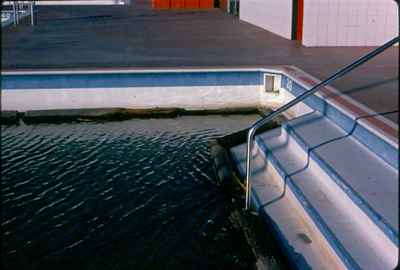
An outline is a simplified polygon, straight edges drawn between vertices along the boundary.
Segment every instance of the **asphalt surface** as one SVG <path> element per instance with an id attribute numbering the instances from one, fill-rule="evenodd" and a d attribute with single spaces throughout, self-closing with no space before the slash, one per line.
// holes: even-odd
<path id="1" fill-rule="evenodd" d="M 204 10 L 151 10 L 149 0 L 133 0 L 130 6 L 38 6 L 37 25 L 33 27 L 28 25 L 28 19 L 16 27 L 10 26 L 2 29 L 2 70 L 43 69 L 144 67 L 148 68 L 195 67 L 220 66 L 225 67 L 241 67 L 263 65 L 294 65 L 320 79 L 324 79 L 341 67 L 350 63 L 362 55 L 374 49 L 373 47 L 325 47 L 309 48 L 301 46 L 298 42 L 287 40 L 265 30 L 242 21 L 218 9 Z M 333 83 L 335 87 L 374 110 L 382 113 L 396 111 L 385 116 L 398 123 L 398 100 L 399 92 L 398 83 L 399 73 L 398 69 L 399 47 L 393 47 L 356 70 Z"/>

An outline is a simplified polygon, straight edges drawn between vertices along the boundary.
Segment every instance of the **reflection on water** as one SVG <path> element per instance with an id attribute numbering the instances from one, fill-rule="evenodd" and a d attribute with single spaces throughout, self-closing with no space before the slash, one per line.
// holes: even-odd
<path id="1" fill-rule="evenodd" d="M 205 268 L 234 269 L 248 268 L 253 259 L 242 239 L 227 218 L 228 212 L 227 203 L 229 199 L 216 189 L 207 144 L 210 138 L 229 133 L 246 127 L 255 120 L 257 116 L 237 116 L 196 116 L 167 119 L 132 120 L 118 122 L 26 125 L 2 127 L 1 147 L 2 193 L 2 253 L 3 261 L 9 269 L 40 269 L 52 267 L 71 269 L 147 269 Z"/>

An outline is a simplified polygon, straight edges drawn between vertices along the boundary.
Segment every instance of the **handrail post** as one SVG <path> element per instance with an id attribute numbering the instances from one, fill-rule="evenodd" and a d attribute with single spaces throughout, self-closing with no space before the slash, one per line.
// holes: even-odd
<path id="1" fill-rule="evenodd" d="M 249 210 L 250 209 L 251 197 L 251 184 L 250 180 L 251 174 L 250 176 L 251 170 L 251 164 L 250 159 L 252 158 L 253 138 L 254 140 L 255 128 L 253 127 L 249 129 L 247 136 L 247 147 L 246 166 L 246 199 L 245 210 Z"/>

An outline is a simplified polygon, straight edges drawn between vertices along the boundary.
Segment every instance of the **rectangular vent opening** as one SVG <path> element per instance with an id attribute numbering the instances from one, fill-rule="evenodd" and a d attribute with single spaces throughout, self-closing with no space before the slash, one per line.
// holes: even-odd
<path id="1" fill-rule="evenodd" d="M 279 94 L 280 84 L 280 77 L 277 75 L 268 74 L 264 74 L 264 91 L 267 93 L 274 93 Z"/>

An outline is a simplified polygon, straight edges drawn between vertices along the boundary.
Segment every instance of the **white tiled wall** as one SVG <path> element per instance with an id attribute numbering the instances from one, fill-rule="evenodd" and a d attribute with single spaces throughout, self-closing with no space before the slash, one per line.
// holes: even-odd
<path id="1" fill-rule="evenodd" d="M 386 41 L 396 36 L 399 32 L 398 7 L 394 0 L 304 0 L 304 7 L 303 36 L 302 43 L 306 46 L 374 46 L 381 45 Z"/>
<path id="2" fill-rule="evenodd" d="M 291 38 L 292 18 L 292 0 L 240 0 L 240 7 L 239 16 L 241 20 L 245 21 L 265 29 L 276 34 L 289 39 Z"/>

